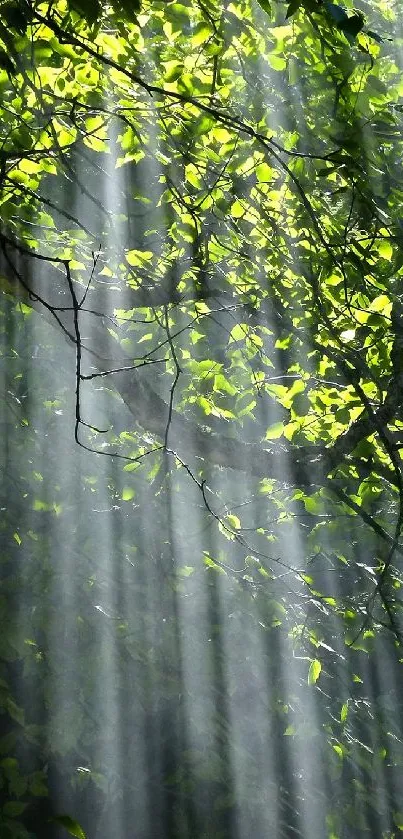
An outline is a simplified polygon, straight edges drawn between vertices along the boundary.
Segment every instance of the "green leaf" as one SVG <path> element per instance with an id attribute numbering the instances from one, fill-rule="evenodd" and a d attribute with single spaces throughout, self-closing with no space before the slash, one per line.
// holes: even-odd
<path id="1" fill-rule="evenodd" d="M 28 806 L 26 802 L 18 801 L 7 801 L 3 807 L 2 811 L 3 815 L 9 818 L 17 817 L 23 813 L 27 806 Z"/>
<path id="2" fill-rule="evenodd" d="M 321 672 L 322 667 L 321 663 L 317 658 L 311 661 L 308 673 L 308 684 L 311 685 L 316 684 Z"/>
<path id="3" fill-rule="evenodd" d="M 14 30 L 20 34 L 24 34 L 31 15 L 29 14 L 30 10 L 28 6 L 23 6 L 22 3 L 11 3 L 9 4 L 2 4 L 1 11 L 2 18 L 7 22 L 9 28 Z"/>
<path id="4" fill-rule="evenodd" d="M 226 575 L 225 569 L 223 568 L 219 565 L 210 557 L 206 551 L 202 552 L 204 553 L 203 561 L 206 566 L 207 567 L 214 570 L 218 573 L 224 575 Z"/>
<path id="5" fill-rule="evenodd" d="M 374 90 L 382 94 L 386 94 L 388 90 L 384 82 L 380 80 L 377 76 L 370 74 L 367 78 L 367 85 L 371 87 Z"/>
<path id="6" fill-rule="evenodd" d="M 213 387 L 214 391 L 223 393 L 227 393 L 230 395 L 234 395 L 237 393 L 237 389 L 228 381 L 222 373 L 220 373 L 214 376 L 214 383 Z"/>
<path id="7" fill-rule="evenodd" d="M 152 259 L 153 255 L 153 251 L 143 251 L 132 249 L 126 253 L 126 257 L 127 261 L 131 266 L 136 267 L 140 267 L 148 263 Z"/>
<path id="8" fill-rule="evenodd" d="M 18 706 L 11 697 L 8 697 L 6 704 L 7 710 L 10 716 L 17 722 L 21 725 L 24 725 L 25 717 L 23 709 Z"/>
<path id="9" fill-rule="evenodd" d="M 386 260 L 391 261 L 393 254 L 393 248 L 388 240 L 382 240 L 378 245 L 378 251 L 382 258 Z"/>
<path id="10" fill-rule="evenodd" d="M 0 68 L 4 69 L 10 76 L 15 74 L 16 68 L 12 61 L 10 59 L 7 53 L 2 49 L 0 49 Z"/>
<path id="11" fill-rule="evenodd" d="M 31 775 L 29 781 L 29 789 L 32 795 L 39 797 L 46 797 L 49 795 L 49 791 L 47 785 L 46 773 L 42 770 L 38 770 Z"/>
<path id="12" fill-rule="evenodd" d="M 123 501 L 128 501 L 132 500 L 135 496 L 135 490 L 131 487 L 124 487 L 122 491 L 121 497 Z"/>
<path id="13" fill-rule="evenodd" d="M 69 0 L 70 7 L 84 18 L 87 23 L 91 25 L 95 23 L 99 19 L 101 12 L 101 3 L 97 0 Z"/>
<path id="14" fill-rule="evenodd" d="M 284 732 L 284 736 L 292 736 L 296 734 L 297 732 L 296 728 L 293 724 L 289 724 L 291 725 L 288 725 Z"/>
<path id="15" fill-rule="evenodd" d="M 367 31 L 366 29 L 366 34 L 373 39 L 378 43 L 383 43 L 384 39 L 377 33 L 372 30 L 368 29 Z"/>
<path id="16" fill-rule="evenodd" d="M 245 214 L 245 208 L 241 202 L 237 200 L 232 204 L 230 210 L 232 217 L 238 219 L 238 218 L 242 218 Z"/>
<path id="17" fill-rule="evenodd" d="M 338 24 L 338 28 L 345 34 L 351 36 L 355 38 L 358 33 L 362 30 L 364 23 L 364 19 L 363 15 L 359 14 L 355 14 L 343 21 Z"/>
<path id="18" fill-rule="evenodd" d="M 177 572 L 179 576 L 183 577 L 187 577 L 191 576 L 194 572 L 194 568 L 195 567 L 186 565 L 179 568 Z"/>
<path id="19" fill-rule="evenodd" d="M 293 16 L 297 10 L 301 7 L 302 1 L 303 0 L 291 0 L 287 9 L 286 15 L 286 19 L 288 19 Z"/>
<path id="20" fill-rule="evenodd" d="M 181 76 L 184 71 L 184 65 L 180 62 L 175 61 L 167 63 L 167 71 L 165 77 L 165 82 L 171 83 L 177 80 Z"/>
<path id="21" fill-rule="evenodd" d="M 197 47 L 199 46 L 211 37 L 213 33 L 211 26 L 203 21 L 197 25 L 192 36 L 192 44 Z"/>
<path id="22" fill-rule="evenodd" d="M 393 813 L 393 818 L 395 825 L 399 830 L 403 831 L 403 812 L 397 811 Z"/>
<path id="23" fill-rule="evenodd" d="M 268 57 L 268 61 L 271 67 L 275 70 L 280 72 L 286 68 L 287 64 L 286 59 L 281 56 L 277 55 L 271 53 Z"/>
<path id="24" fill-rule="evenodd" d="M 270 166 L 266 163 L 262 163 L 255 167 L 255 173 L 257 178 L 259 182 L 268 183 L 272 180 L 274 173 L 275 175 L 275 170 Z"/>
<path id="25" fill-rule="evenodd" d="M 268 428 L 266 432 L 265 439 L 267 440 L 276 439 L 280 438 L 283 434 L 284 430 L 284 426 L 282 422 L 277 422 Z"/>
<path id="26" fill-rule="evenodd" d="M 5 757 L 0 762 L 0 766 L 3 772 L 8 779 L 10 779 L 15 776 L 18 772 L 18 762 L 15 758 L 9 757 Z"/>
<path id="27" fill-rule="evenodd" d="M 77 821 L 76 821 L 68 815 L 55 815 L 51 820 L 51 821 L 64 827 L 70 835 L 76 837 L 76 839 L 87 839 L 86 833 L 84 831 Z"/>
<path id="28" fill-rule="evenodd" d="M 310 408 L 310 402 L 308 397 L 305 393 L 301 393 L 295 395 L 292 401 L 292 409 L 294 413 L 298 416 L 305 416 L 308 412 Z"/>
<path id="29" fill-rule="evenodd" d="M 271 3 L 267 0 L 258 0 L 258 2 L 262 9 L 270 16 L 272 12 Z"/>
<path id="30" fill-rule="evenodd" d="M 123 11 L 124 15 L 128 18 L 128 20 L 136 21 L 136 16 L 141 10 L 141 4 L 140 0 L 114 0 L 112 6 L 118 11 Z"/>
<path id="31" fill-rule="evenodd" d="M 225 517 L 225 521 L 233 528 L 237 530 L 241 529 L 241 522 L 237 515 L 231 514 L 230 514 Z"/>
<path id="32" fill-rule="evenodd" d="M 338 5 L 330 2 L 325 2 L 324 5 L 325 8 L 331 17 L 336 23 L 338 26 L 348 19 L 346 11 Z"/>
<path id="33" fill-rule="evenodd" d="M 236 324 L 231 331 L 230 338 L 230 343 L 244 340 L 247 335 L 248 335 L 249 331 L 249 327 L 245 324 Z"/>
<path id="34" fill-rule="evenodd" d="M 15 731 L 12 731 L 0 738 L 0 754 L 6 754 L 12 751 L 15 747 L 17 736 Z"/>

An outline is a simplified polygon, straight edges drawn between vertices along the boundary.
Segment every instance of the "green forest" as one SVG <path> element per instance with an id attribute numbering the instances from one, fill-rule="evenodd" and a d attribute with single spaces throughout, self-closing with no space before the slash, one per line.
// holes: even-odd
<path id="1" fill-rule="evenodd" d="M 403 23 L 398 0 L 164 0 L 0 0 L 0 839 L 350 839 L 398 839 L 403 833 L 403 434 Z"/>

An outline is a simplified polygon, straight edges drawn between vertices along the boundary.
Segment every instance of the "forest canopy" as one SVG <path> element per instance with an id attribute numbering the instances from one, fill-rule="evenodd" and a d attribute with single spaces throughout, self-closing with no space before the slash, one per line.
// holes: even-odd
<path id="1" fill-rule="evenodd" d="M 87 839 L 200 839 L 397 837 L 403 830 L 402 667 L 403 441 L 403 65 L 398 3 L 242 0 L 12 2 L 0 2 L 0 317 L 2 390 L 0 648 L 0 834 L 7 839 L 60 839 L 67 834 Z"/>

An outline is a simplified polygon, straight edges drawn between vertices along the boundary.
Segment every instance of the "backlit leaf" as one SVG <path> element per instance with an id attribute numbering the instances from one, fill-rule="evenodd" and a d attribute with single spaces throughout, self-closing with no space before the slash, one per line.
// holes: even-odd
<path id="1" fill-rule="evenodd" d="M 308 673 L 308 684 L 312 685 L 316 683 L 320 675 L 322 667 L 321 663 L 317 658 L 311 661 Z"/>
<path id="2" fill-rule="evenodd" d="M 78 822 L 68 815 L 56 815 L 50 820 L 53 822 L 60 825 L 66 829 L 69 834 L 77 839 L 88 839 L 84 831 L 81 827 Z"/>

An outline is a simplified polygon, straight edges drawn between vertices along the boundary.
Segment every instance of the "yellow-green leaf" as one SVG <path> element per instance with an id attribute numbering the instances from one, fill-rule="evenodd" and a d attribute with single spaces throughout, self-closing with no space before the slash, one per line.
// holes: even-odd
<path id="1" fill-rule="evenodd" d="M 226 516 L 226 522 L 233 528 L 237 530 L 241 529 L 241 524 L 240 519 L 235 515 L 231 514 Z"/>
<path id="2" fill-rule="evenodd" d="M 67 815 L 57 815 L 50 820 L 61 825 L 67 830 L 70 835 L 76 837 L 76 839 L 86 839 L 86 834 L 79 824 L 72 818 Z"/>
<path id="3" fill-rule="evenodd" d="M 265 437 L 266 440 L 277 439 L 283 435 L 284 430 L 284 426 L 282 422 L 277 422 L 268 428 Z"/>
<path id="4" fill-rule="evenodd" d="M 391 261 L 393 254 L 393 248 L 388 240 L 382 240 L 378 245 L 378 251 L 381 257 L 389 261 Z"/>
<path id="5" fill-rule="evenodd" d="M 312 685 L 316 683 L 320 675 L 322 667 L 321 663 L 318 659 L 314 659 L 311 663 L 309 668 L 308 675 L 308 685 Z"/>
<path id="6" fill-rule="evenodd" d="M 127 262 L 132 266 L 135 267 L 141 266 L 148 262 L 152 259 L 153 255 L 152 251 L 141 251 L 133 249 L 128 251 L 126 255 Z"/>
<path id="7" fill-rule="evenodd" d="M 135 492 L 133 488 L 129 487 L 124 487 L 122 491 L 121 497 L 123 501 L 129 501 L 133 499 L 135 495 Z"/>

